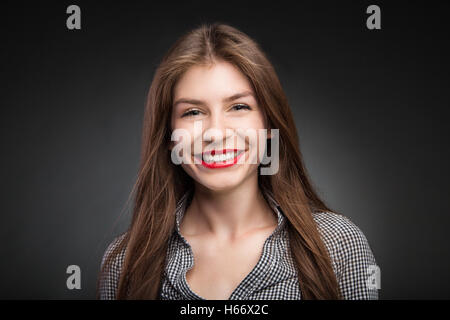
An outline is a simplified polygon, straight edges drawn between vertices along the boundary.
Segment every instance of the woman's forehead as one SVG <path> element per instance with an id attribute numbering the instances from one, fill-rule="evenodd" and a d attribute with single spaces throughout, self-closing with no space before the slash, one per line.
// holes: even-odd
<path id="1" fill-rule="evenodd" d="M 203 100 L 209 98 L 213 100 L 218 99 L 222 99 L 244 92 L 249 92 L 253 93 L 252 87 L 246 76 L 236 67 L 228 62 L 221 61 L 210 65 L 196 65 L 189 68 L 181 77 L 176 84 L 174 92 L 174 102 L 178 99 L 183 98 Z"/>

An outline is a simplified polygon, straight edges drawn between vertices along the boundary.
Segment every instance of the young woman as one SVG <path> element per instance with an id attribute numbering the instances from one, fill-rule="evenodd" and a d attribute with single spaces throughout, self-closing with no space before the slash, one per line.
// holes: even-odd
<path id="1" fill-rule="evenodd" d="M 142 153 L 139 175 L 135 187 L 134 211 L 129 229 L 110 244 L 103 257 L 98 286 L 98 298 L 103 299 L 378 299 L 378 292 L 371 272 L 378 268 L 367 240 L 361 230 L 347 218 L 329 209 L 320 199 L 312 187 L 303 163 L 295 124 L 285 95 L 273 67 L 258 45 L 245 34 L 227 24 L 203 25 L 186 34 L 172 46 L 159 65 L 150 88 L 144 117 Z M 271 153 L 277 155 L 278 169 L 271 174 L 261 174 L 266 167 L 256 155 L 254 140 L 238 135 L 228 140 L 231 131 L 237 133 L 239 129 L 267 130 L 268 134 L 264 146 L 268 152 L 277 129 L 278 149 L 272 148 Z M 182 158 L 189 161 L 175 164 L 173 155 L 175 147 L 174 132 L 188 133 L 181 141 L 195 151 L 182 151 Z M 216 130 L 217 135 L 204 135 L 210 129 Z M 197 142 L 201 147 L 200 154 L 194 146 Z"/>

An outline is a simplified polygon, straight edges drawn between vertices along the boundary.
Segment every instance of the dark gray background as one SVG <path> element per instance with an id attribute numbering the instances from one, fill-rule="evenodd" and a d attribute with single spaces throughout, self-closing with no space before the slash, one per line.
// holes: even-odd
<path id="1" fill-rule="evenodd" d="M 291 1 L 252 2 L 212 1 L 192 4 L 148 1 L 75 1 L 82 9 L 82 30 L 66 30 L 66 8 L 73 2 L 61 1 L 56 4 L 43 2 L 2 3 L 0 26 L 1 46 L 2 210 L 0 224 L 0 298 L 67 299 L 94 298 L 97 275 L 101 257 L 109 241 L 126 228 L 130 217 L 130 206 L 126 202 L 137 174 L 145 97 L 159 59 L 179 36 L 203 22 L 221 21 L 237 27 L 258 41 L 275 66 L 289 99 L 297 124 L 306 165 L 319 192 L 330 206 L 348 216 L 366 234 L 381 270 L 380 299 L 450 298 L 449 214 L 448 123 L 449 92 L 448 7 L 441 2 L 396 2 L 396 6 L 380 1 L 301 2 L 294 6 Z M 370 31 L 365 26 L 367 5 L 379 4 L 382 12 L 382 30 Z M 66 267 L 71 264 L 80 265 L 82 272 L 82 290 L 66 289 Z"/>

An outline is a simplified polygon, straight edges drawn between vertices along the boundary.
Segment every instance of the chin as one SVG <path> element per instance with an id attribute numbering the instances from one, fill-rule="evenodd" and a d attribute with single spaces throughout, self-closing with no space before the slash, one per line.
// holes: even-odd
<path id="1" fill-rule="evenodd" d="M 191 175 L 194 180 L 205 188 L 212 191 L 219 192 L 223 192 L 231 190 L 239 186 L 243 182 L 250 173 L 246 170 L 237 170 L 234 172 L 219 169 L 215 169 L 210 172 L 199 172 L 197 171 Z"/>
<path id="2" fill-rule="evenodd" d="M 229 183 L 223 184 L 225 183 L 217 184 L 219 183 L 212 184 L 208 184 L 202 183 L 202 186 L 207 189 L 218 193 L 223 192 L 227 192 L 232 190 L 236 188 L 239 184 L 233 184 Z"/>

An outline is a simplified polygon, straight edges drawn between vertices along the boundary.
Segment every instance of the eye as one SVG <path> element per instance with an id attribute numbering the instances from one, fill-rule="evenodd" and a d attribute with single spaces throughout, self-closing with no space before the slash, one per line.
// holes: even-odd
<path id="1" fill-rule="evenodd" d="M 236 110 L 240 110 L 244 109 L 251 110 L 251 109 L 248 105 L 242 104 L 236 104 L 238 105 L 234 105 L 232 108 Z"/>
<path id="2" fill-rule="evenodd" d="M 181 117 L 194 116 L 198 115 L 200 114 L 200 110 L 194 109 L 190 109 L 192 110 L 189 110 L 184 113 L 183 113 Z"/>

